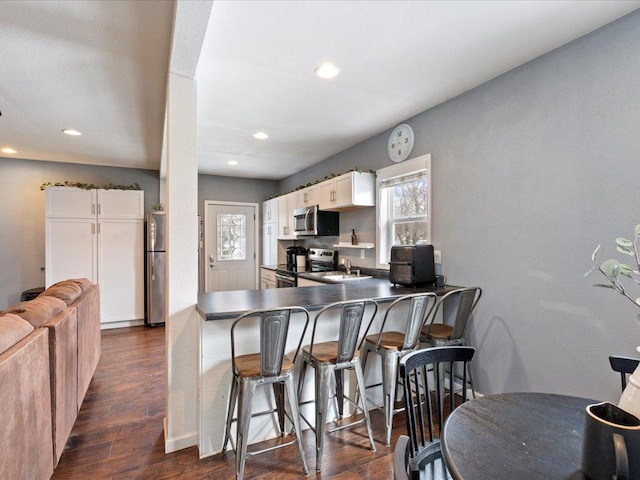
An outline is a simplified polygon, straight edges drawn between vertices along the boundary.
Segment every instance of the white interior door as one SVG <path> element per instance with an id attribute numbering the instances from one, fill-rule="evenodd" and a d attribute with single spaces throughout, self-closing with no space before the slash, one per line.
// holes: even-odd
<path id="1" fill-rule="evenodd" d="M 257 289 L 257 264 L 256 245 L 258 237 L 256 218 L 257 218 L 257 204 L 206 201 L 205 206 L 205 250 L 204 254 L 205 280 L 205 291 L 220 291 Z"/>

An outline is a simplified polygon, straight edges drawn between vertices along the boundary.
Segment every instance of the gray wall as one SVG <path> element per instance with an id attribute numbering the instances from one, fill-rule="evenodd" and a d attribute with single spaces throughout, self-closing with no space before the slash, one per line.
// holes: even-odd
<path id="1" fill-rule="evenodd" d="M 262 215 L 262 202 L 268 198 L 278 193 L 278 182 L 271 180 L 262 180 L 201 174 L 198 177 L 198 212 L 202 218 L 204 201 L 213 200 L 235 202 L 260 203 L 260 212 Z"/>
<path id="2" fill-rule="evenodd" d="M 0 158 L 0 249 L 0 310 L 19 301 L 21 292 L 27 289 L 44 286 L 44 272 L 40 269 L 45 266 L 44 207 L 45 193 L 39 189 L 43 183 L 68 181 L 104 185 L 111 183 L 121 185 L 129 185 L 137 182 L 145 192 L 145 210 L 149 211 L 152 204 L 158 202 L 158 172 L 147 170 L 92 166 L 55 162 L 49 162 Z"/>
<path id="3" fill-rule="evenodd" d="M 484 293 L 468 336 L 469 344 L 479 347 L 473 369 L 480 392 L 527 391 L 557 392 L 615 401 L 619 396 L 618 378 L 609 369 L 607 357 L 612 353 L 633 355 L 640 342 L 640 329 L 635 319 L 638 309 L 615 292 L 590 286 L 600 280 L 595 276 L 584 278 L 593 249 L 602 242 L 601 261 L 614 256 L 624 261 L 615 250 L 614 239 L 619 236 L 633 237 L 633 227 L 640 222 L 640 61 L 640 12 L 636 12 L 606 27 L 529 63 L 407 121 L 417 133 L 413 157 L 431 152 L 433 175 L 433 233 L 435 246 L 442 250 L 443 269 L 452 284 L 483 287 Z M 385 151 L 389 130 L 280 183 L 280 191 L 356 166 L 375 169 L 391 164 Z M 635 288 L 631 295 L 640 296 L 640 289 Z"/>

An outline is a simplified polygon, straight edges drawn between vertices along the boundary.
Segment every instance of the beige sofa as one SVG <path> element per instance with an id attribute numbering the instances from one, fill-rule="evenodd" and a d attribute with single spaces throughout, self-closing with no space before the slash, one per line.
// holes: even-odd
<path id="1" fill-rule="evenodd" d="M 49 402 L 41 407 L 49 409 L 49 449 L 52 469 L 57 465 L 73 426 L 92 377 L 98 363 L 101 351 L 100 342 L 100 325 L 99 292 L 98 286 L 85 279 L 75 279 L 61 282 L 51 286 L 35 299 L 17 304 L 6 310 L 4 314 L 12 318 L 16 317 L 27 323 L 34 332 L 45 331 L 48 348 L 46 363 L 46 377 L 49 384 L 48 391 Z M 0 472 L 0 478 L 30 479 L 35 478 L 49 478 L 32 475 L 5 477 Z M 3 416 L 13 414 L 9 411 L 0 412 L 0 426 L 3 422 Z M 43 432 L 38 431 L 33 434 L 38 435 Z"/>
<path id="2" fill-rule="evenodd" d="M 49 364 L 49 329 L 35 328 L 17 315 L 3 313 L 0 317 L 0 416 L 0 478 L 16 480 L 42 480 L 50 478 L 53 473 L 54 465 L 52 461 L 53 446 Z"/>

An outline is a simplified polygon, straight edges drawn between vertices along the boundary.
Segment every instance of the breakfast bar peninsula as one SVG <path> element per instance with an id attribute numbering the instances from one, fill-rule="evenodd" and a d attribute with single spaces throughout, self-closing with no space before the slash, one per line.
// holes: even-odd
<path id="1" fill-rule="evenodd" d="M 213 292 L 201 294 L 198 299 L 197 310 L 201 317 L 199 325 L 198 380 L 198 445 L 201 458 L 220 452 L 224 438 L 226 412 L 232 376 L 231 365 L 230 328 L 235 318 L 244 313 L 251 310 L 292 306 L 300 306 L 309 310 L 312 319 L 314 312 L 331 303 L 350 300 L 373 299 L 380 305 L 378 312 L 368 333 L 378 332 L 387 305 L 400 296 L 413 293 L 432 292 L 441 295 L 460 287 L 447 286 L 441 287 L 395 287 L 385 279 L 369 278 L 346 283 L 298 288 L 290 288 Z M 277 436 L 273 421 L 268 415 L 252 420 L 249 444 Z M 241 353 L 258 352 L 259 329 L 248 327 L 236 329 L 236 341 L 243 349 Z M 292 317 L 290 341 L 286 348 L 287 353 L 294 351 L 303 330 L 304 315 L 300 314 L 300 318 Z M 316 335 L 318 341 L 331 340 L 337 335 L 338 317 L 328 318 Z M 254 411 L 260 411 L 273 406 L 270 390 L 265 389 L 257 393 Z M 367 384 L 376 383 L 376 373 L 379 368 L 366 368 Z M 303 395 L 305 399 L 314 397 L 311 382 L 307 382 Z M 400 328 L 391 321 L 386 328 Z M 302 411 L 313 419 L 312 410 Z M 310 338 L 305 338 L 303 343 L 307 344 Z M 312 404 L 304 408 L 313 409 Z"/>

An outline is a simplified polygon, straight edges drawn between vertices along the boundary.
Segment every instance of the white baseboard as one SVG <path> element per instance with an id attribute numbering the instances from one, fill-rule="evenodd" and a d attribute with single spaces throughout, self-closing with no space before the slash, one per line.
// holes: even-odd
<path id="1" fill-rule="evenodd" d="M 186 434 L 179 437 L 169 438 L 167 436 L 167 422 L 166 417 L 163 420 L 164 429 L 165 449 L 165 454 L 170 453 L 197 445 L 197 439 L 198 437 L 197 432 Z"/>
<path id="2" fill-rule="evenodd" d="M 139 319 L 137 320 L 115 321 L 116 322 L 101 323 L 100 329 L 102 330 L 129 327 L 140 326 L 144 325 L 144 319 Z"/>

